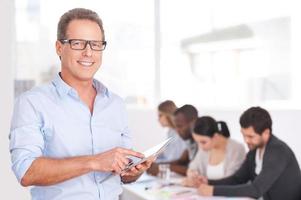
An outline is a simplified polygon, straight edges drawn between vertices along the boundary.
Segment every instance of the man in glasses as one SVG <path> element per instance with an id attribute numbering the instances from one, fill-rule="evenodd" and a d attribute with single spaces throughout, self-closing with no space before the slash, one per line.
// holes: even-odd
<path id="1" fill-rule="evenodd" d="M 117 199 L 122 190 L 120 182 L 126 183 L 134 181 L 149 167 L 152 161 L 151 159 L 127 171 L 123 171 L 129 162 L 128 156 L 143 157 L 141 153 L 131 150 L 131 137 L 129 133 L 124 103 L 121 99 L 100 82 L 92 78 L 102 64 L 102 57 L 106 44 L 102 21 L 96 13 L 90 10 L 78 8 L 69 11 L 62 16 L 58 24 L 56 47 L 56 51 L 61 61 L 61 71 L 49 85 L 35 88 L 21 95 L 16 101 L 10 134 L 10 149 L 12 161 L 12 168 L 22 186 L 34 186 L 31 190 L 32 199 L 65 199 Z"/>

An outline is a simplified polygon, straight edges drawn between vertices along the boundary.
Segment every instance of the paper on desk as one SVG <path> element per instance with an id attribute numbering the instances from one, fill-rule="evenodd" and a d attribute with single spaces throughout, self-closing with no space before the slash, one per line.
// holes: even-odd
<path id="1" fill-rule="evenodd" d="M 164 200 L 168 200 L 181 199 L 189 197 L 195 195 L 193 194 L 197 194 L 195 188 L 189 188 L 173 184 L 167 185 L 158 184 L 157 186 L 153 186 L 148 192 L 152 195 L 156 197 L 156 199 Z"/>
<path id="2" fill-rule="evenodd" d="M 137 179 L 135 183 L 142 183 L 154 181 L 156 180 L 156 177 L 146 174 L 148 173 L 143 173 L 141 177 L 138 178 L 140 179 Z"/>

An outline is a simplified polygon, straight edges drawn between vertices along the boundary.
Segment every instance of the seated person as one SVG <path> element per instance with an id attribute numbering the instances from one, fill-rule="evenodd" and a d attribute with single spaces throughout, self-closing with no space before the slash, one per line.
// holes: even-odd
<path id="1" fill-rule="evenodd" d="M 194 106 L 190 105 L 184 105 L 176 110 L 174 114 L 174 121 L 176 130 L 179 134 L 180 137 L 185 141 L 187 149 L 183 152 L 180 158 L 174 161 L 168 162 L 166 163 L 170 164 L 170 170 L 179 174 L 186 176 L 186 174 L 188 167 L 189 162 L 194 158 L 198 150 L 197 145 L 194 141 L 192 137 L 191 127 L 194 123 L 198 116 L 198 114 L 197 110 Z M 147 172 L 152 175 L 157 175 L 159 171 L 159 167 L 157 163 L 153 163 Z"/>
<path id="2" fill-rule="evenodd" d="M 194 126 L 193 131 L 193 137 L 196 142 L 201 150 L 197 154 L 194 159 L 189 165 L 189 168 L 187 174 L 187 178 L 184 179 L 183 184 L 186 186 L 194 187 L 198 187 L 200 183 L 197 176 L 202 175 L 210 179 L 215 180 L 227 177 L 233 174 L 237 170 L 239 169 L 245 158 L 245 150 L 244 146 L 240 143 L 230 138 L 230 133 L 226 123 L 222 121 L 216 122 L 213 118 L 208 116 L 204 116 L 197 119 Z"/>
<path id="3" fill-rule="evenodd" d="M 240 118 L 241 129 L 244 139 L 250 150 L 247 154 L 246 159 L 238 171 L 231 176 L 220 180 L 208 180 L 202 178 L 203 183 L 199 186 L 198 190 L 201 195 L 210 196 L 251 197 L 256 199 L 261 197 L 265 200 L 301 200 L 301 174 L 299 165 L 293 152 L 288 145 L 276 137 L 272 132 L 272 121 L 270 115 L 266 110 L 259 107 L 252 107 L 245 111 Z"/>
<path id="4" fill-rule="evenodd" d="M 162 127 L 167 127 L 168 129 L 167 136 L 168 138 L 172 137 L 174 138 L 171 144 L 167 146 L 167 147 L 163 153 L 159 155 L 156 162 L 158 163 L 162 162 L 166 162 L 173 161 L 179 159 L 182 154 L 186 149 L 186 145 L 184 141 L 175 130 L 175 126 L 173 120 L 173 115 L 177 108 L 174 102 L 169 100 L 162 102 L 158 107 L 158 116 L 159 122 Z"/>

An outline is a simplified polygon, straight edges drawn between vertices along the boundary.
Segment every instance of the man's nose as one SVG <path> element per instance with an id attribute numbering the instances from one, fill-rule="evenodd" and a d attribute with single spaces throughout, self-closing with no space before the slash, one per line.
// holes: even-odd
<path id="1" fill-rule="evenodd" d="M 86 46 L 86 47 L 83 52 L 83 54 L 86 56 L 90 56 L 88 57 L 92 56 L 93 49 L 92 51 L 91 46 L 91 45 L 89 42 Z"/>

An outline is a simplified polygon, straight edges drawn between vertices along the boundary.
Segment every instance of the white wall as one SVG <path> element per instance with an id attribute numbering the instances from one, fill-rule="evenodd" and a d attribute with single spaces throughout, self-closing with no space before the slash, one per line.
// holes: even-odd
<path id="1" fill-rule="evenodd" d="M 0 71 L 0 82 L 1 80 L 0 89 L 1 93 L 0 98 L 0 153 L 1 157 L 0 166 L 0 183 L 1 199 L 15 199 L 22 200 L 29 199 L 29 194 L 26 189 L 22 188 L 17 182 L 15 177 L 12 172 L 10 168 L 10 160 L 8 148 L 8 139 L 10 119 L 13 103 L 13 54 L 14 47 L 13 43 L 14 23 L 14 5 L 12 0 L 1 0 L 0 13 L 0 24 L 1 28 L 0 35 L 0 58 L 1 62 Z"/>
<path id="2" fill-rule="evenodd" d="M 160 141 L 165 137 L 164 132 L 160 127 L 157 121 L 156 111 L 152 110 L 142 110 L 130 108 L 129 110 L 128 108 L 130 129 L 131 129 L 134 140 L 134 147 L 139 150 L 143 150 L 155 144 Z M 301 163 L 301 148 L 300 144 L 301 136 L 301 128 L 299 128 L 301 116 L 301 110 L 271 110 L 270 113 L 272 117 L 273 123 L 273 133 L 282 140 L 286 142 L 290 146 L 294 152 L 298 160 L 299 164 Z M 239 120 L 242 110 L 218 110 L 205 110 L 199 109 L 199 115 L 209 115 L 213 117 L 217 120 L 222 120 L 226 121 L 229 126 L 231 133 L 231 137 L 234 138 L 243 143 L 243 139 L 240 132 Z"/>
<path id="3" fill-rule="evenodd" d="M 154 145 L 158 143 L 166 138 L 166 136 L 165 132 L 167 131 L 160 127 L 158 120 L 157 114 L 154 110 L 144 109 L 132 108 L 128 108 L 129 125 L 131 133 L 132 133 L 134 150 L 135 149 L 141 151 L 145 150 Z"/>

